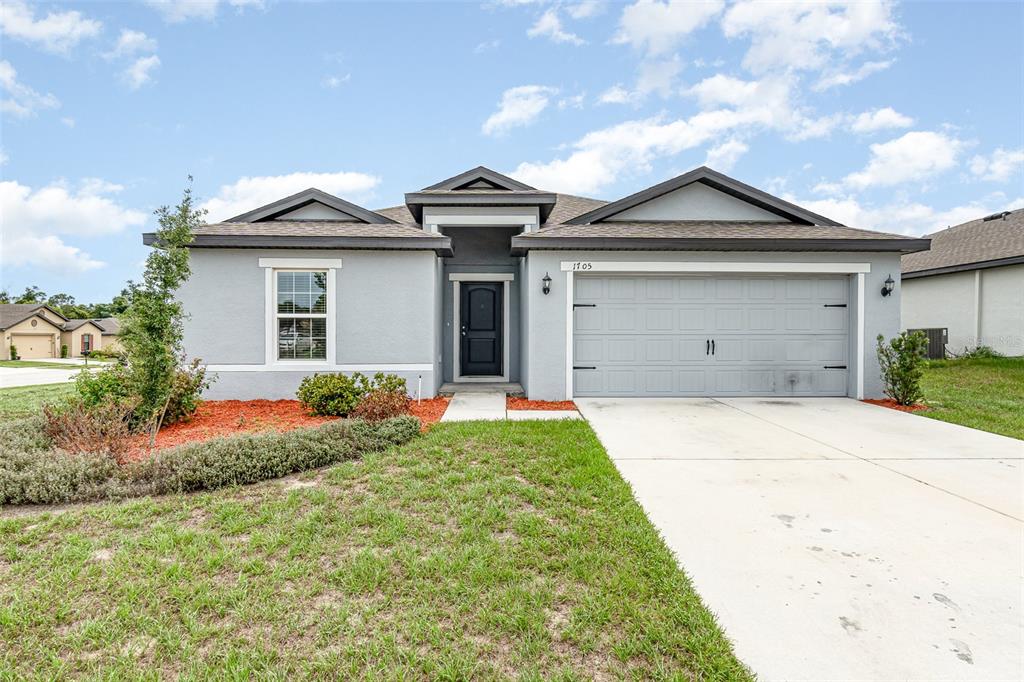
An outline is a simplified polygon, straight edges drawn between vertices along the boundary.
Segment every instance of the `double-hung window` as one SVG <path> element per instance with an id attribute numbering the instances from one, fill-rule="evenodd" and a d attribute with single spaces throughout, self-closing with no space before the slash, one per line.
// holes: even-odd
<path id="1" fill-rule="evenodd" d="M 326 270 L 276 270 L 274 274 L 275 280 L 277 351 L 277 360 L 327 360 L 327 348 L 328 274 Z"/>

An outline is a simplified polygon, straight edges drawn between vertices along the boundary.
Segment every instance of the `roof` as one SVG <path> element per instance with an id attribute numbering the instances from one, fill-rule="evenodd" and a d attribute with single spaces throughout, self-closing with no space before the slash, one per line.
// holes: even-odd
<path id="1" fill-rule="evenodd" d="M 904 278 L 910 278 L 968 270 L 972 270 L 1024 262 L 1024 208 L 970 221 L 930 234 L 931 250 L 904 256 L 902 260 L 902 270 Z"/>
<path id="2" fill-rule="evenodd" d="M 103 335 L 118 335 L 120 331 L 120 323 L 117 317 L 110 317 L 106 318 L 98 318 L 93 321 L 99 325 L 103 330 Z"/>
<path id="3" fill-rule="evenodd" d="M 63 320 L 67 320 L 62 314 L 45 304 L 34 303 L 32 304 L 0 304 L 0 330 L 9 328 L 21 322 L 39 314 L 42 309 L 45 309 Z M 62 324 L 57 324 L 47 320 L 52 324 L 60 328 Z"/>
<path id="4" fill-rule="evenodd" d="M 420 190 L 426 192 L 437 190 L 459 190 L 464 191 L 475 186 L 483 185 L 490 190 L 521 191 L 536 190 L 534 188 L 483 166 L 479 166 L 436 183 Z"/>
<path id="5" fill-rule="evenodd" d="M 97 320 L 91 319 L 70 319 L 64 323 L 63 327 L 65 331 L 71 331 L 87 324 L 90 324 L 98 329 L 102 332 L 106 330 L 99 324 Z"/>
<path id="6" fill-rule="evenodd" d="M 315 188 L 310 188 L 226 220 L 225 222 L 253 222 L 272 219 L 312 203 L 319 203 L 352 216 L 366 223 L 387 223 L 392 221 L 386 217 Z"/>

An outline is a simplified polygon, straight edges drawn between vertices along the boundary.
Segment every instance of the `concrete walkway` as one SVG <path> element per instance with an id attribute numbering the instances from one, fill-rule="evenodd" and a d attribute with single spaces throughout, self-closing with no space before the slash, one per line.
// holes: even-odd
<path id="1" fill-rule="evenodd" d="M 580 419 L 580 415 L 578 411 L 506 410 L 506 391 L 498 389 L 486 390 L 477 389 L 466 391 L 456 391 L 440 421 L 447 422 L 485 420 L 494 421 L 507 419 L 512 421 L 535 420 Z"/>
<path id="2" fill-rule="evenodd" d="M 656 526 L 735 645 L 737 653 L 763 680 L 1024 680 L 1024 621 L 1020 567 L 1024 558 L 1024 442 L 846 399 L 577 399 L 577 403 Z"/>

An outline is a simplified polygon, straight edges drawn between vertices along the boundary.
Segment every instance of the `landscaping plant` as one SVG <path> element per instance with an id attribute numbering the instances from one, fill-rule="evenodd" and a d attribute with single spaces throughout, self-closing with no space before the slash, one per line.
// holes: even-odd
<path id="1" fill-rule="evenodd" d="M 904 332 L 892 338 L 886 344 L 882 335 L 877 336 L 877 355 L 881 371 L 885 394 L 900 405 L 913 405 L 923 397 L 921 383 L 928 345 L 927 337 L 922 331 Z"/>
<path id="2" fill-rule="evenodd" d="M 340 374 L 314 374 L 303 379 L 297 392 L 297 397 L 304 407 L 314 415 L 323 416 L 349 416 L 369 393 L 379 390 L 385 392 L 407 394 L 406 381 L 397 375 L 378 373 L 371 379 L 357 372 L 350 375 Z"/>
<path id="3" fill-rule="evenodd" d="M 61 352 L 61 358 L 67 358 L 69 354 L 68 344 L 62 344 L 60 354 Z"/>
<path id="4" fill-rule="evenodd" d="M 353 417 L 363 419 L 370 422 L 378 422 L 410 413 L 411 400 L 404 390 L 388 390 L 377 388 L 366 394 L 352 412 Z"/>
<path id="5" fill-rule="evenodd" d="M 9 349 L 10 353 L 10 360 L 18 360 L 20 359 L 18 355 L 16 346 L 12 344 Z"/>
<path id="6" fill-rule="evenodd" d="M 73 400 L 60 404 L 43 406 L 43 432 L 54 448 L 73 454 L 86 453 L 111 457 L 119 464 L 123 464 L 131 447 L 133 405 L 129 402 L 119 401 L 106 401 L 94 406 L 88 406 L 81 400 Z"/>

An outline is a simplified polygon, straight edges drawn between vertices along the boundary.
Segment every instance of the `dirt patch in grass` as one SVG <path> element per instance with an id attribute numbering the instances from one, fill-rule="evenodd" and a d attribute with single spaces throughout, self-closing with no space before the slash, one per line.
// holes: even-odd
<path id="1" fill-rule="evenodd" d="M 447 408 L 450 399 L 446 397 L 437 397 L 430 399 L 424 399 L 418 402 L 414 400 L 411 404 L 411 413 L 421 420 L 421 430 L 426 431 L 430 425 L 436 423 L 440 420 Z"/>
<path id="2" fill-rule="evenodd" d="M 864 399 L 863 402 L 904 412 L 915 412 L 928 409 L 927 405 L 920 404 L 908 405 L 901 405 L 890 399 Z"/>
<path id="3" fill-rule="evenodd" d="M 506 399 L 506 406 L 507 410 L 534 410 L 557 411 L 574 411 L 578 409 L 573 401 L 551 401 L 529 400 L 524 398 L 510 397 Z"/>

